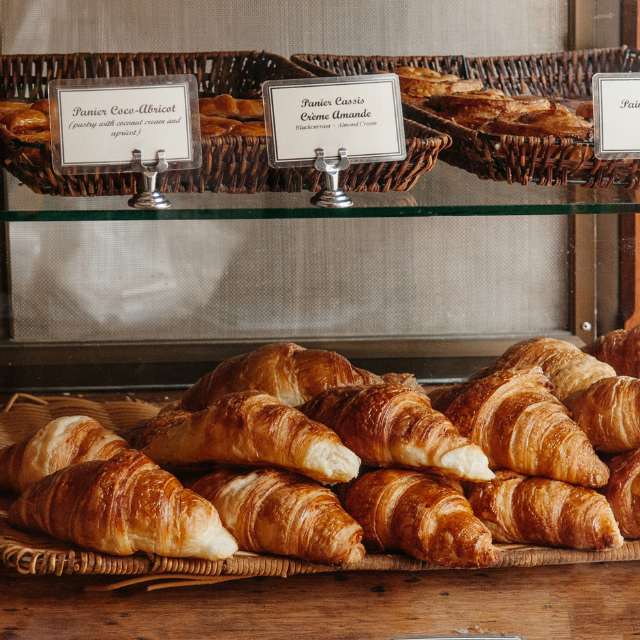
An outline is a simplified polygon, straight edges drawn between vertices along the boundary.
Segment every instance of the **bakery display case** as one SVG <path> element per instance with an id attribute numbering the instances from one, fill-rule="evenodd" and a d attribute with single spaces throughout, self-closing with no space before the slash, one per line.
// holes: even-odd
<path id="1" fill-rule="evenodd" d="M 620 510 L 633 507 L 635 409 L 632 399 L 622 412 L 622 436 L 599 439 L 602 434 L 587 420 L 595 395 L 635 394 L 635 369 L 600 363 L 590 379 L 595 392 L 571 378 L 584 360 L 580 347 L 607 361 L 600 336 L 635 327 L 640 313 L 640 260 L 637 259 L 638 160 L 599 162 L 590 140 L 477 132 L 415 103 L 403 105 L 408 157 L 402 162 L 352 164 L 340 183 L 355 205 L 345 210 L 314 207 L 309 199 L 321 187 L 321 174 L 312 167 L 276 169 L 269 165 L 263 129 L 244 127 L 243 115 L 218 136 L 201 106 L 203 168 L 158 174 L 172 208 L 161 210 L 134 209 L 128 203 L 142 176 L 126 172 L 59 175 L 52 169 L 50 140 L 32 138 L 0 112 L 0 154 L 4 169 L 0 212 L 0 635 L 8 637 L 283 638 L 631 637 L 639 625 L 634 590 L 640 545 Z M 65 0 L 53 8 L 43 1 L 0 3 L 0 93 L 5 101 L 36 105 L 47 97 L 48 80 L 194 73 L 204 100 L 224 94 L 260 104 L 260 86 L 266 80 L 427 68 L 519 95 L 565 99 L 589 98 L 591 76 L 598 71 L 636 70 L 640 5 L 634 0 L 484 0 L 472 9 L 464 2 L 303 2 L 295 9 L 285 0 L 257 4 L 198 0 L 178 6 L 170 2 Z M 125 547 L 125 554 L 92 538 L 93 479 L 74 470 L 64 481 L 82 488 L 73 506 L 61 499 L 49 518 L 60 531 L 72 522 L 85 544 L 21 528 L 32 517 L 15 490 L 32 491 L 5 479 L 18 463 L 2 449 L 67 416 L 84 415 L 126 439 L 115 439 L 124 474 L 165 473 L 158 481 L 175 491 L 174 479 L 131 448 L 131 443 L 215 505 L 233 535 L 208 555 L 180 557 L 171 546 Z M 332 452 L 310 464 L 293 441 L 266 459 L 232 438 L 236 403 L 226 393 L 250 393 L 241 401 L 300 430 L 326 428 Z M 320 555 L 314 546 L 321 523 L 304 529 L 294 517 L 303 501 L 271 507 L 288 534 L 253 530 L 243 538 L 238 518 L 224 516 L 225 500 L 247 519 L 262 508 L 247 494 L 251 485 L 275 502 L 285 486 L 341 514 L 340 532 L 332 531 L 333 556 Z M 325 383 L 278 396 L 282 384 L 243 387 L 232 367 L 270 345 L 296 342 Z M 375 542 L 362 528 L 369 500 L 393 486 L 404 512 Z M 517 404 L 529 418 L 506 427 L 501 437 L 525 441 L 526 465 L 490 429 L 489 423 L 469 423 L 473 411 L 511 414 Z M 571 372 L 511 369 L 546 359 L 519 354 L 517 343 L 545 336 L 555 353 L 550 359 L 575 359 Z M 430 544 L 410 538 L 434 494 L 455 513 L 456 526 L 433 524 Z M 523 501 L 506 533 L 476 515 L 492 509 L 500 490 Z M 248 464 L 258 468 L 238 472 L 219 471 L 208 487 L 185 475 L 182 450 L 190 463 Z M 412 427 L 415 441 L 437 439 L 442 451 L 417 464 L 411 436 L 393 441 L 393 430 L 419 415 Z M 386 414 L 384 455 L 360 442 L 376 407 Z M 527 511 L 580 503 L 568 526 L 556 512 L 538 532 Z M 352 457 L 382 468 L 355 480 Z M 209 414 L 209 440 L 198 441 L 191 430 Z M 334 492 L 314 484 L 313 491 L 295 473 L 331 485 Z M 395 422 L 390 417 L 404 401 L 414 407 Z M 120 485 L 115 474 L 104 481 L 104 492 Z M 444 469 L 427 483 L 421 470 Z M 458 538 L 463 521 L 473 544 Z M 411 530 L 400 545 L 395 530 Z M 628 380 L 606 390 L 607 380 Z"/>

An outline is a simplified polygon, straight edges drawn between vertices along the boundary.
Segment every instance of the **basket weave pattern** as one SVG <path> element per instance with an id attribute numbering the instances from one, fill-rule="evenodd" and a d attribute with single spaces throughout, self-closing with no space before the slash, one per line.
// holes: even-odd
<path id="1" fill-rule="evenodd" d="M 115 53 L 59 55 L 0 56 L 0 98 L 36 100 L 47 96 L 47 84 L 51 79 L 121 77 L 192 73 L 196 75 L 201 96 L 228 93 L 237 98 L 256 98 L 260 96 L 262 82 L 273 79 L 314 77 L 311 73 L 278 55 L 254 51 L 187 53 L 155 53 L 119 54 Z M 298 192 L 305 188 L 318 192 L 323 185 L 323 175 L 312 168 L 272 169 L 268 163 L 265 137 L 226 135 L 202 138 L 202 167 L 190 170 L 166 172 L 158 175 L 157 188 L 162 192 L 217 192 L 244 194 L 272 191 Z M 0 124 L 0 157 L 6 169 L 37 193 L 66 196 L 133 195 L 143 188 L 143 176 L 131 173 L 56 175 L 52 168 L 50 143 L 26 144 Z M 447 136 L 414 123 L 407 123 L 407 159 L 397 163 L 353 165 L 341 174 L 341 188 L 351 191 L 403 191 L 411 188 L 420 174 L 431 169 L 440 150 L 451 143 Z"/>

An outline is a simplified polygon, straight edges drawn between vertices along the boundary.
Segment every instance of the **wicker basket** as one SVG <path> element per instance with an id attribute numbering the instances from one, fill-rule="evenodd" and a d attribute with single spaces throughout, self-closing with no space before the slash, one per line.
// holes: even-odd
<path id="1" fill-rule="evenodd" d="M 128 556 L 115 556 L 82 549 L 44 534 L 18 531 L 7 523 L 7 512 L 15 495 L 0 494 L 0 556 L 5 567 L 16 573 L 33 576 L 52 575 L 59 576 L 77 574 L 88 576 L 104 575 L 121 577 L 116 581 L 107 585 L 89 587 L 96 589 L 112 589 L 146 582 L 149 590 L 166 587 L 219 582 L 231 579 L 261 576 L 285 577 L 293 575 L 356 570 L 421 571 L 443 569 L 438 565 L 418 560 L 408 556 L 382 554 L 366 555 L 359 563 L 329 566 L 286 557 L 266 556 L 241 551 L 227 560 L 218 561 L 139 554 Z M 38 398 L 17 393 L 0 413 L 0 447 L 13 443 L 53 419 L 66 415 L 84 414 L 95 418 L 116 431 L 128 430 L 142 420 L 157 414 L 158 407 L 139 401 L 121 401 L 100 403 L 67 397 Z M 548 565 L 640 560 L 640 541 L 634 541 L 616 550 L 586 551 L 546 548 L 527 545 L 495 545 L 503 551 L 502 557 L 493 567 L 529 567 Z"/>
<path id="2" fill-rule="evenodd" d="M 405 104 L 405 116 L 449 135 L 453 141 L 452 146 L 441 153 L 442 160 L 486 179 L 524 184 L 534 182 L 544 185 L 564 185 L 572 183 L 598 188 L 620 185 L 632 189 L 640 187 L 639 161 L 600 160 L 595 157 L 593 143 L 561 139 L 486 134 L 461 126 L 422 110 L 413 105 Z M 457 74 L 465 78 L 480 78 L 486 86 L 500 89 L 508 95 L 531 94 L 554 98 L 573 99 L 588 99 L 591 95 L 591 79 L 594 73 L 621 71 L 625 57 L 625 47 L 522 56 L 465 58 L 461 57 L 407 57 L 389 58 L 300 54 L 291 57 L 295 63 L 320 75 L 364 73 L 376 70 L 389 70 L 401 66 L 420 66 Z"/>
<path id="3" fill-rule="evenodd" d="M 260 96 L 262 82 L 273 79 L 313 77 L 311 73 L 278 55 L 254 51 L 241 52 L 104 54 L 81 53 L 70 55 L 28 55 L 0 56 L 0 99 L 22 99 L 35 100 L 47 96 L 47 83 L 54 78 L 81 78 L 159 75 L 178 73 L 194 73 L 197 77 L 201 96 L 229 93 L 237 98 L 256 98 Z M 325 184 L 322 174 L 312 169 L 272 169 L 268 163 L 265 137 L 227 135 L 202 138 L 202 166 L 198 169 L 166 172 L 158 176 L 157 187 L 161 192 L 202 192 L 206 190 L 237 194 L 276 191 L 296 192 L 305 189 L 317 191 Z M 56 175 L 52 168 L 50 143 L 25 143 L 0 124 L 0 156 L 6 169 L 37 193 L 68 196 L 132 195 L 142 188 L 142 176 L 130 173 Z M 449 138 L 422 125 L 406 122 L 407 158 L 403 162 L 354 165 L 341 174 L 341 188 L 351 191 L 403 191 L 411 188 L 420 174 L 431 169 L 440 150 L 450 144 Z"/>

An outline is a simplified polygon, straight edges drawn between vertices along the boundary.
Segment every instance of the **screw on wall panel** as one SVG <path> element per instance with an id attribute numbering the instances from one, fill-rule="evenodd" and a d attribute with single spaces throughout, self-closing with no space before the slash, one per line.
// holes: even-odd
<path id="1" fill-rule="evenodd" d="M 590 322 L 586 321 L 584 322 L 583 322 L 581 326 L 582 330 L 586 331 L 590 331 L 592 329 L 592 325 Z"/>

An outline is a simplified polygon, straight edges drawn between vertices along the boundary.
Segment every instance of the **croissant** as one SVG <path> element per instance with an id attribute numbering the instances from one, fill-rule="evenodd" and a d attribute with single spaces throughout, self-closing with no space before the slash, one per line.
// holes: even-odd
<path id="1" fill-rule="evenodd" d="M 584 352 L 613 367 L 618 375 L 625 376 L 640 377 L 640 324 L 629 331 L 621 329 L 607 333 L 583 348 Z"/>
<path id="2" fill-rule="evenodd" d="M 213 560 L 225 559 L 237 551 L 237 544 L 231 535 L 224 529 L 212 504 L 192 491 L 185 489 L 175 477 L 163 470 L 138 451 L 126 450 L 105 461 L 92 461 L 66 467 L 30 486 L 10 508 L 7 519 L 18 527 L 38 530 L 85 547 L 115 555 L 128 555 L 138 551 L 176 557 L 196 557 Z"/>
<path id="3" fill-rule="evenodd" d="M 468 498 L 475 514 L 489 529 L 495 541 L 524 543 L 583 549 L 619 548 L 624 542 L 612 511 L 605 497 L 591 489 L 573 486 L 564 482 L 537 477 L 528 477 L 509 471 L 497 471 L 495 480 L 480 484 L 465 483 Z"/>
<path id="4" fill-rule="evenodd" d="M 329 387 L 357 385 L 362 386 L 382 382 L 381 378 L 376 375 L 354 367 L 343 357 L 334 352 L 304 348 L 292 343 L 276 343 L 263 346 L 253 352 L 234 357 L 222 363 L 214 370 L 197 381 L 183 396 L 182 405 L 186 410 L 197 411 L 204 409 L 221 396 L 235 391 L 256 390 L 270 394 L 289 406 L 298 406 Z"/>
<path id="5" fill-rule="evenodd" d="M 342 387 L 326 390 L 299 408 L 306 416 L 327 426 L 338 434 L 346 446 L 358 455 L 367 465 L 387 467 L 407 467 L 424 471 L 429 467 L 437 467 L 453 475 L 475 480 L 487 480 L 493 477 L 487 457 L 479 447 L 460 435 L 448 419 L 440 413 L 433 410 L 427 397 L 401 385 L 379 384 L 364 388 Z"/>
<path id="6" fill-rule="evenodd" d="M 298 472 L 324 483 L 346 482 L 357 476 L 360 461 L 357 456 L 343 445 L 339 437 L 326 426 L 310 420 L 299 411 L 283 404 L 268 394 L 255 391 L 247 391 L 226 395 L 213 403 L 209 408 L 185 418 L 183 411 L 179 411 L 174 425 L 168 425 L 171 413 L 160 416 L 162 427 L 150 440 L 142 451 L 160 465 L 187 466 L 205 462 L 255 466 L 276 466 Z M 148 431 L 153 432 L 153 418 L 147 425 Z"/>
<path id="7" fill-rule="evenodd" d="M 264 552 L 297 557 L 313 562 L 329 564 L 351 563 L 359 561 L 365 553 L 361 540 L 363 531 L 359 524 L 344 511 L 334 493 L 305 477 L 286 471 L 271 469 L 262 469 L 254 471 L 222 470 L 209 474 L 192 485 L 191 489 L 211 501 L 216 508 L 224 525 L 236 539 L 241 549 L 260 553 Z"/>
<path id="8" fill-rule="evenodd" d="M 362 525 L 364 532 L 363 540 L 366 548 L 373 552 L 401 550 L 416 558 L 448 567 L 487 567 L 497 561 L 501 553 L 492 545 L 490 532 L 473 514 L 459 484 L 455 480 L 403 470 L 385 469 L 365 474 L 349 487 L 343 499 L 345 510 Z"/>
<path id="9" fill-rule="evenodd" d="M 640 538 L 640 448 L 611 459 L 609 465 L 611 476 L 607 485 L 602 492 L 609 503 L 619 525 L 621 534 L 626 538 L 635 539 Z"/>
<path id="10" fill-rule="evenodd" d="M 482 448 L 489 458 L 492 469 L 508 469 L 529 475 L 537 475 L 585 486 L 598 487 L 605 485 L 609 476 L 607 467 L 596 455 L 586 435 L 570 418 L 567 409 L 549 392 L 550 385 L 539 366 L 524 369 L 499 371 L 485 378 L 464 385 L 463 392 L 450 404 L 445 413 L 461 434 Z"/>
<path id="11" fill-rule="evenodd" d="M 540 366 L 553 385 L 553 394 L 561 401 L 575 391 L 586 388 L 601 378 L 616 376 L 615 370 L 610 366 L 583 352 L 577 347 L 565 341 L 544 337 L 539 337 L 514 344 L 489 368 L 481 370 L 472 376 L 472 380 L 483 377 L 500 370 L 536 365 Z"/>
<path id="12" fill-rule="evenodd" d="M 624 376 L 616 376 L 599 380 L 587 388 L 576 392 L 565 398 L 563 402 L 570 411 L 579 427 L 584 431 L 595 448 L 601 451 L 612 453 L 622 453 L 640 447 L 640 379 Z"/>
<path id="13" fill-rule="evenodd" d="M 30 434 L 20 442 L 13 444 L 0 451 L 0 489 L 12 489 L 18 492 L 22 492 L 33 483 L 50 474 L 69 465 L 76 464 L 92 460 L 105 460 L 130 447 L 126 441 L 88 416 L 70 416 L 59 418 L 50 422 L 44 427 Z"/>

